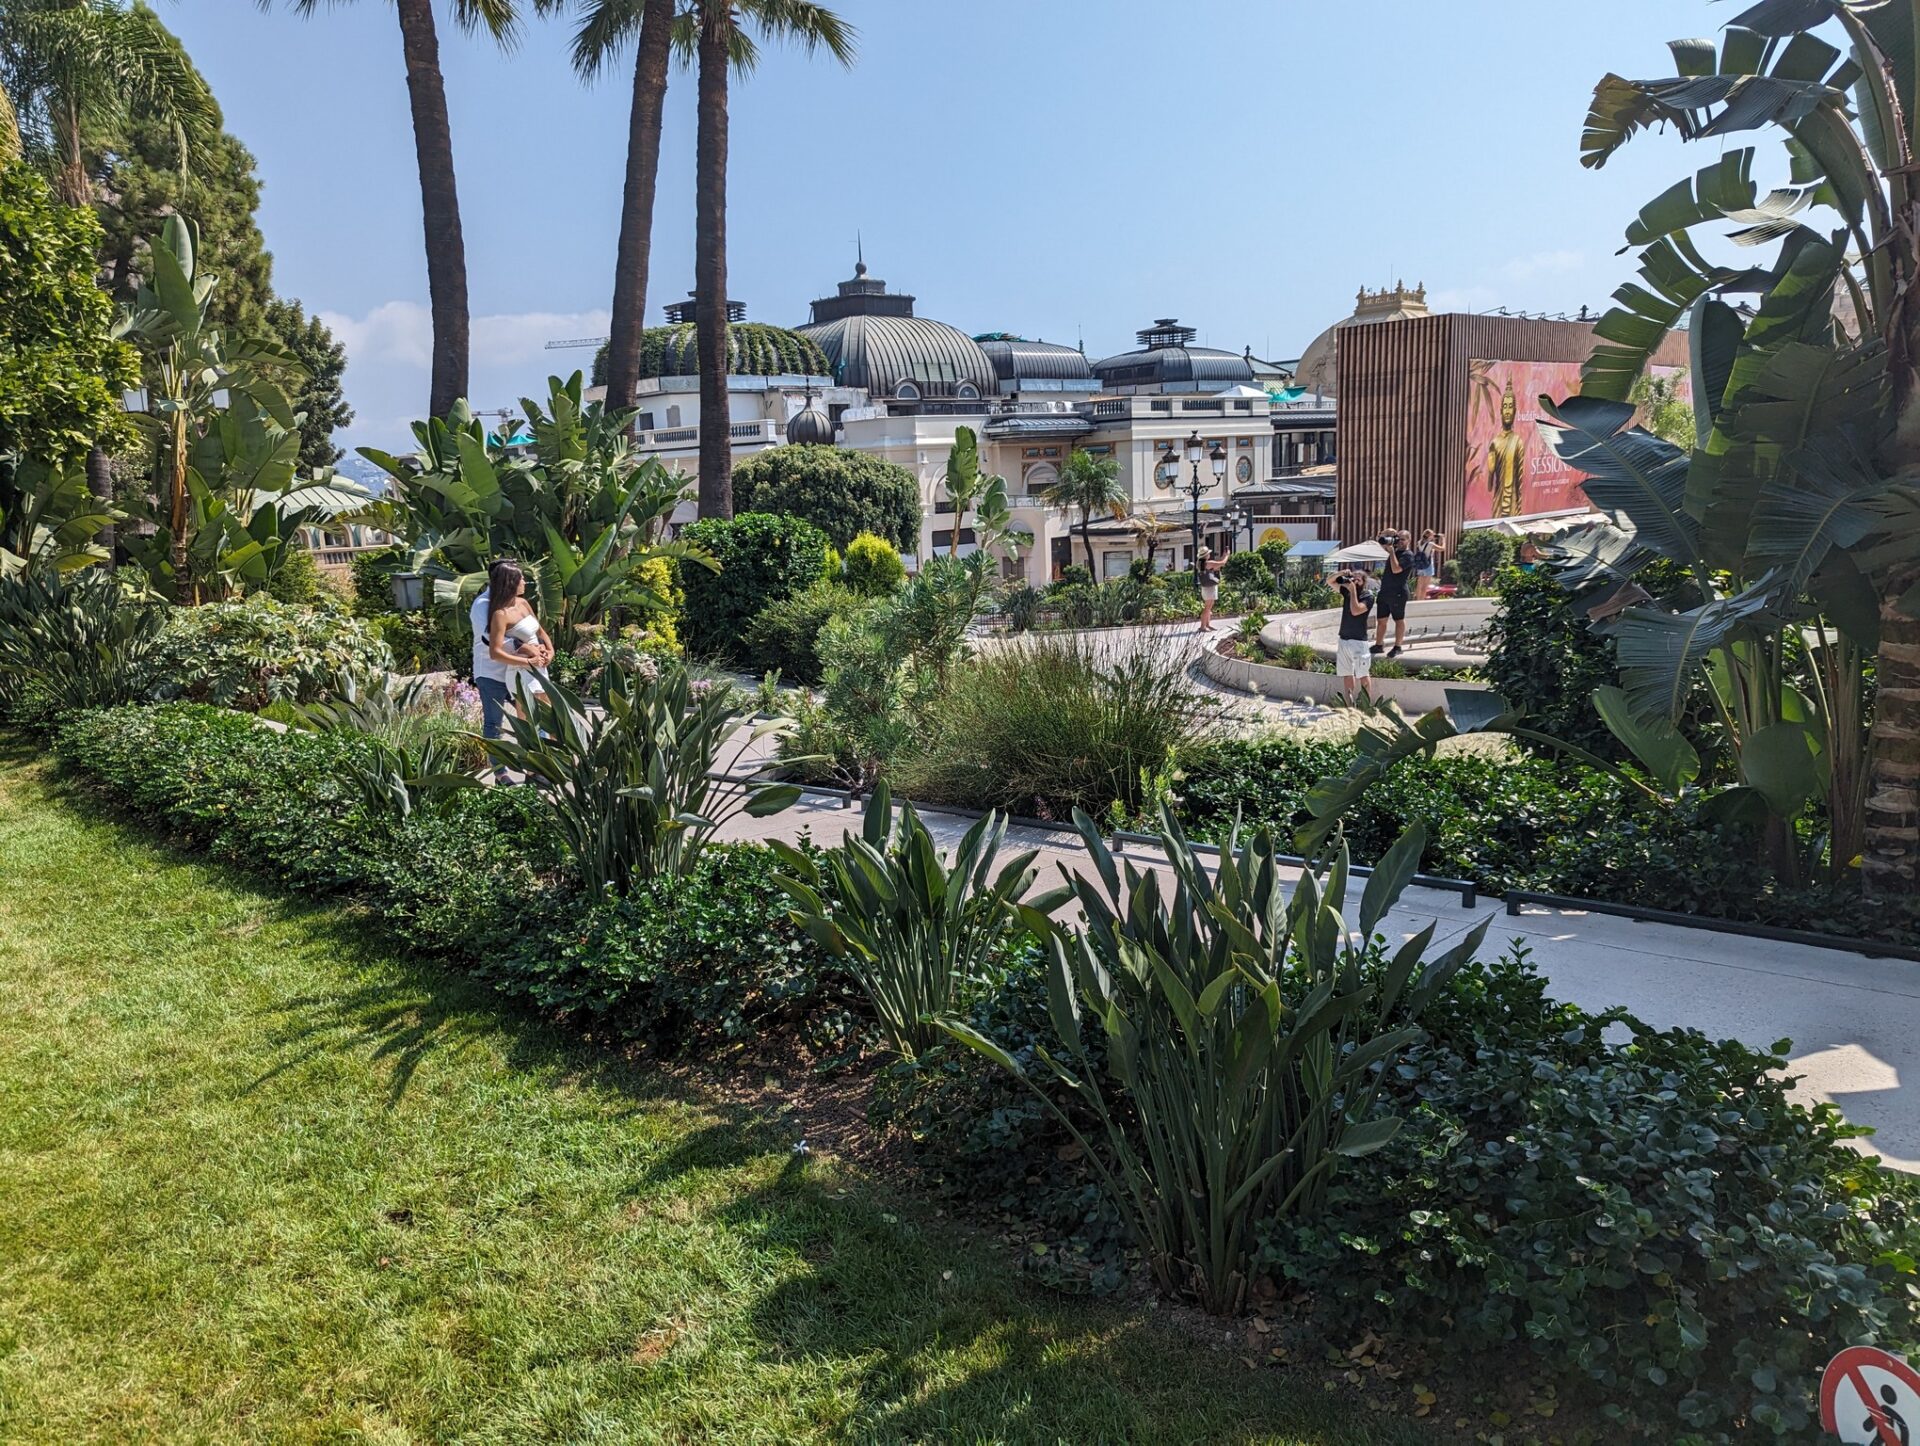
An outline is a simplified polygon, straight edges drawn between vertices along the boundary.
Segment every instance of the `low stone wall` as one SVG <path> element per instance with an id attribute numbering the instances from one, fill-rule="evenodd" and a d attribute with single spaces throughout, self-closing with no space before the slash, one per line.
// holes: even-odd
<path id="1" fill-rule="evenodd" d="M 1296 670 L 1229 657 L 1208 646 L 1199 655 L 1201 669 L 1217 683 L 1239 692 L 1256 693 L 1286 701 L 1328 702 L 1344 695 L 1343 681 L 1333 674 Z M 1409 715 L 1445 707 L 1447 689 L 1483 689 L 1485 685 L 1455 681 L 1376 678 L 1369 681 L 1374 699 L 1393 702 Z"/>
<path id="2" fill-rule="evenodd" d="M 1481 634 L 1499 604 L 1496 598 L 1447 598 L 1408 603 L 1407 614 L 1408 647 L 1402 657 L 1411 666 L 1426 664 L 1457 666 L 1478 664 L 1484 657 L 1460 649 L 1457 639 Z M 1338 608 L 1275 616 L 1261 635 L 1264 643 L 1274 653 L 1292 642 L 1306 642 L 1322 659 L 1333 659 L 1341 614 Z M 1389 623 L 1389 642 L 1393 635 L 1393 625 Z"/>

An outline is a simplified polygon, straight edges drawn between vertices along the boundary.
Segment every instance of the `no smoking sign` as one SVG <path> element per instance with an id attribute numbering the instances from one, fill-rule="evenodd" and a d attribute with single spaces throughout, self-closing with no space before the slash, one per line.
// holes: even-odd
<path id="1" fill-rule="evenodd" d="M 1841 1351 L 1826 1368 L 1819 1391 L 1822 1428 L 1852 1446 L 1912 1446 L 1920 1432 L 1920 1375 L 1901 1358 L 1874 1347 L 1854 1347 Z"/>

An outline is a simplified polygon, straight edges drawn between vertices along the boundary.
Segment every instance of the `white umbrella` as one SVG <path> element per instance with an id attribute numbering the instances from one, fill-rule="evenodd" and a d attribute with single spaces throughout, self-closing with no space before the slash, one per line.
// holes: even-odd
<path id="1" fill-rule="evenodd" d="M 1328 555 L 1324 560 L 1329 563 L 1385 563 L 1388 555 L 1385 549 L 1377 542 L 1368 541 L 1340 549 Z"/>

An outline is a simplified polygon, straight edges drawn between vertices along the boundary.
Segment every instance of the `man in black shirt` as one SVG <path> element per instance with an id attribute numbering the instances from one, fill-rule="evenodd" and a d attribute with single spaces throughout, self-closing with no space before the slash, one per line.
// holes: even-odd
<path id="1" fill-rule="evenodd" d="M 1377 540 L 1388 553 L 1377 599 L 1378 609 L 1375 638 L 1371 653 L 1378 654 L 1385 651 L 1387 624 L 1391 618 L 1396 624 L 1394 645 L 1387 655 L 1397 657 L 1404 647 L 1406 631 L 1406 605 L 1415 562 L 1408 545 L 1410 534 L 1404 531 L 1388 530 Z"/>
<path id="2" fill-rule="evenodd" d="M 1374 602 L 1367 591 L 1365 576 L 1352 569 L 1344 569 L 1333 579 L 1341 602 L 1341 612 L 1336 650 L 1336 674 L 1342 681 L 1345 696 L 1350 703 L 1359 691 L 1365 691 L 1371 699 L 1370 678 L 1371 660 L 1367 645 L 1367 621 Z"/>

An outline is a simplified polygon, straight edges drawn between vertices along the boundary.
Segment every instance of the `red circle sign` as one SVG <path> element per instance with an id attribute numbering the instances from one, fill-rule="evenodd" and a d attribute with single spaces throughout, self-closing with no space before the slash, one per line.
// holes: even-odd
<path id="1" fill-rule="evenodd" d="M 1876 1347 L 1851 1347 L 1836 1355 L 1824 1372 L 1819 1396 L 1822 1428 L 1854 1446 L 1913 1446 L 1920 1437 L 1920 1375 L 1902 1359 Z"/>

